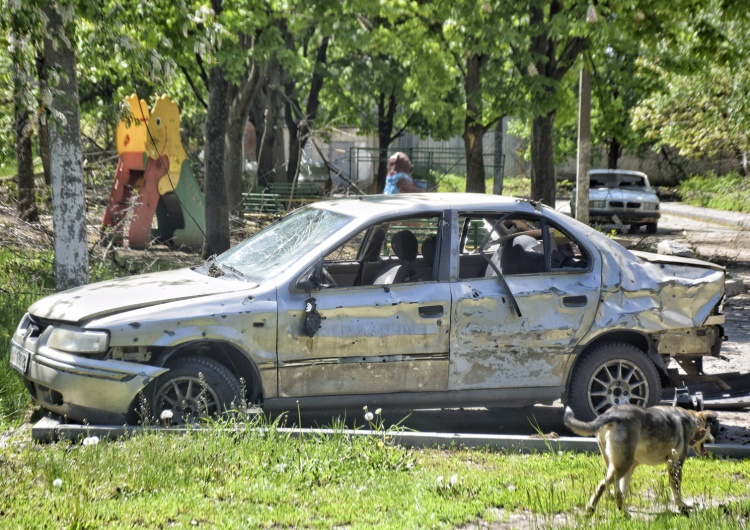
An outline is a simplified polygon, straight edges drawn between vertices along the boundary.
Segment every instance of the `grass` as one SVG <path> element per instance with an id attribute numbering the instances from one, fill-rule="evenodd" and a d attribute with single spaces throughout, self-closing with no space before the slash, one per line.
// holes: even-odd
<path id="1" fill-rule="evenodd" d="M 682 202 L 694 206 L 741 212 L 750 212 L 750 178 L 734 173 L 722 176 L 711 173 L 704 175 L 695 175 L 684 181 L 680 185 L 678 193 Z"/>
<path id="2" fill-rule="evenodd" d="M 439 173 L 434 175 L 431 181 L 437 184 L 436 192 L 464 192 L 466 187 L 466 177 L 461 175 Z M 503 195 L 518 197 L 530 197 L 531 181 L 530 177 L 510 177 L 506 176 L 503 180 Z M 488 193 L 492 193 L 493 187 L 493 177 L 485 178 L 485 188 Z"/>
<path id="3" fill-rule="evenodd" d="M 222 430 L 230 424 L 174 436 L 156 431 L 112 442 L 102 441 L 93 445 L 65 442 L 39 446 L 20 433 L 0 447 L 0 524 L 5 527 L 34 528 L 151 528 L 200 526 L 214 528 L 451 528 L 477 521 L 500 523 L 512 517 L 517 528 L 519 518 L 534 528 L 594 526 L 598 528 L 736 528 L 750 513 L 750 503 L 747 499 L 750 462 L 690 458 L 685 467 L 684 491 L 686 498 L 705 506 L 688 517 L 679 516 L 670 505 L 665 469 L 640 467 L 634 475 L 630 521 L 617 512 L 611 499 L 603 498 L 593 519 L 587 519 L 581 510 L 603 473 L 600 456 L 568 453 L 516 454 L 485 450 L 449 449 L 410 449 L 395 445 L 388 436 L 350 437 L 340 432 L 331 436 L 293 437 L 275 428 L 279 423 L 263 422 L 264 430 L 239 427 L 236 431 Z"/>

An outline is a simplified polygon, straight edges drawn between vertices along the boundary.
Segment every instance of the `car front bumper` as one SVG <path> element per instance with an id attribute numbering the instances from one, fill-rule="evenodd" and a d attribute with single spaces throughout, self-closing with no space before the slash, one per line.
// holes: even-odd
<path id="1" fill-rule="evenodd" d="M 621 223 L 626 224 L 637 223 L 642 224 L 657 223 L 660 218 L 660 211 L 644 211 L 621 209 L 591 209 L 589 213 L 589 219 L 593 222 L 602 222 L 607 223 L 613 221 L 613 217 L 617 216 Z"/>
<path id="2" fill-rule="evenodd" d="M 25 372 L 14 365 L 21 374 L 33 400 L 43 408 L 64 417 L 80 422 L 115 425 L 122 424 L 126 421 L 131 404 L 137 395 L 147 384 L 167 370 L 163 368 L 136 363 L 112 360 L 98 360 L 61 352 L 33 343 L 22 344 L 12 339 L 11 348 L 22 355 L 28 355 Z"/>

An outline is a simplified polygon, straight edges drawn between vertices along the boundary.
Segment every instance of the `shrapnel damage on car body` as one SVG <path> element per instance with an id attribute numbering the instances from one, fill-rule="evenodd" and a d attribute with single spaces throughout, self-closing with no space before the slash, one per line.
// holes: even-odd
<path id="1" fill-rule="evenodd" d="M 630 252 L 602 234 L 554 210 L 520 199 L 470 194 L 415 194 L 408 196 L 375 196 L 324 201 L 293 212 L 229 251 L 197 267 L 103 282 L 52 295 L 32 305 L 12 338 L 11 364 L 21 373 L 34 400 L 44 408 L 74 420 L 118 424 L 143 420 L 143 401 L 155 419 L 164 408 L 176 409 L 175 423 L 218 414 L 244 400 L 274 410 L 376 406 L 407 409 L 431 407 L 528 405 L 564 399 L 581 418 L 592 417 L 615 403 L 655 404 L 676 387 L 701 377 L 701 358 L 719 354 L 723 321 L 724 269 L 706 262 Z"/>

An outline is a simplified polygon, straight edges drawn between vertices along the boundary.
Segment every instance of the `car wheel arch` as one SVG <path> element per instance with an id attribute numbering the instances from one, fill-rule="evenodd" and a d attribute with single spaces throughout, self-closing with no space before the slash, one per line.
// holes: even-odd
<path id="1" fill-rule="evenodd" d="M 263 394 L 262 384 L 257 365 L 252 358 L 235 346 L 229 343 L 221 341 L 191 341 L 172 348 L 167 349 L 160 353 L 154 364 L 167 368 L 178 362 L 180 358 L 191 357 L 205 357 L 221 364 L 229 370 L 243 385 L 248 403 L 257 403 Z"/>
<path id="2" fill-rule="evenodd" d="M 661 399 L 662 391 L 661 371 L 648 353 L 634 344 L 620 341 L 603 341 L 588 349 L 578 358 L 571 370 L 563 402 L 573 409 L 579 419 L 590 421 L 613 405 L 628 403 L 647 407 L 658 404 Z"/>
<path id="3" fill-rule="evenodd" d="M 567 374 L 566 380 L 564 400 L 566 400 L 570 391 L 571 379 L 577 368 L 589 352 L 606 343 L 623 343 L 632 345 L 641 350 L 654 364 L 656 368 L 663 386 L 669 386 L 669 378 L 666 365 L 663 358 L 657 353 L 653 339 L 647 335 L 640 332 L 629 330 L 618 330 L 608 332 L 598 336 L 580 349 L 575 359 L 571 364 Z"/>

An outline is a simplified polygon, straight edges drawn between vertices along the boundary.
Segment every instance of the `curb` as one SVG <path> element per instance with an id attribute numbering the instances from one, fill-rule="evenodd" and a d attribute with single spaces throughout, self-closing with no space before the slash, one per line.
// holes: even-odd
<path id="1" fill-rule="evenodd" d="M 594 438 L 545 436 L 541 435 L 495 435 L 402 431 L 383 431 L 340 429 L 317 429 L 279 428 L 278 432 L 296 437 L 317 436 L 375 436 L 392 438 L 401 446 L 411 448 L 447 447 L 476 448 L 484 448 L 517 453 L 574 452 L 599 453 L 599 448 Z M 103 426 L 64 424 L 52 418 L 43 418 L 32 426 L 32 440 L 42 443 L 47 443 L 62 440 L 81 440 L 87 437 L 115 440 L 119 438 L 155 431 L 171 434 L 180 434 L 207 430 L 199 427 L 175 428 L 128 426 Z M 705 447 L 712 456 L 720 458 L 743 459 L 750 458 L 750 447 L 737 444 L 707 444 Z"/>
<path id="2" fill-rule="evenodd" d="M 662 202 L 660 205 L 661 212 L 666 214 L 689 218 L 708 221 L 723 225 L 738 226 L 744 228 L 750 229 L 750 215 L 736 212 L 707 209 L 688 206 L 681 203 Z"/>

